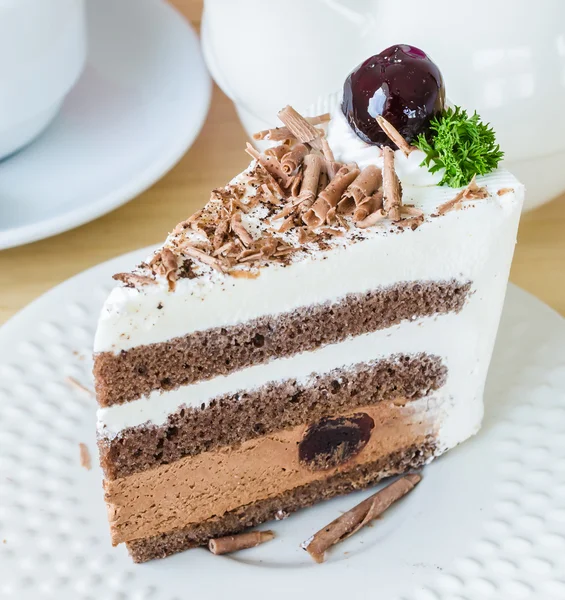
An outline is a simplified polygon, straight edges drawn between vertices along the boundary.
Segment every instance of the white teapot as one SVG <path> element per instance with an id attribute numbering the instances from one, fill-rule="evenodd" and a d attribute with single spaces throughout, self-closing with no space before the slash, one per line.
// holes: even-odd
<path id="1" fill-rule="evenodd" d="M 273 125 L 275 113 L 288 103 L 302 110 L 342 87 L 346 75 L 363 60 L 393 44 L 404 43 L 418 46 L 431 56 L 443 73 L 449 100 L 471 111 L 475 110 L 496 129 L 498 140 L 506 154 L 505 166 L 527 185 L 529 207 L 545 202 L 565 191 L 565 79 L 565 2 L 561 0 L 538 0 L 533 8 L 530 0 L 476 0 L 469 2 L 450 0 L 406 0 L 400 2 L 369 0 L 206 0 L 202 28 L 202 43 L 207 64 L 217 83 L 234 102 L 240 118 L 248 134 Z"/>

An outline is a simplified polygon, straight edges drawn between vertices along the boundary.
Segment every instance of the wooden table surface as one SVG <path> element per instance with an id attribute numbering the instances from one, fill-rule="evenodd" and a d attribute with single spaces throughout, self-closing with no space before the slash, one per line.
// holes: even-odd
<path id="1" fill-rule="evenodd" d="M 248 158 L 243 150 L 246 139 L 231 102 L 215 87 L 210 112 L 201 134 L 193 146 L 173 169 L 151 188 L 124 206 L 107 215 L 76 229 L 39 242 L 0 252 L 0 323 L 4 322 L 31 301 L 58 283 L 96 264 L 129 251 L 161 241 L 177 222 L 187 217 L 208 200 L 211 189 L 224 184 L 247 164 Z M 512 281 L 535 295 L 565 316 L 565 196 L 523 216 L 511 276 Z M 172 0 L 198 27 L 202 0 Z"/>

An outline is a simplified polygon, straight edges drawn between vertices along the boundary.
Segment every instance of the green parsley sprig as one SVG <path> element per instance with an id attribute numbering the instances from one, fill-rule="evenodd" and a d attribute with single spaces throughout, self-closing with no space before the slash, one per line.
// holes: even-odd
<path id="1" fill-rule="evenodd" d="M 427 155 L 422 164 L 427 166 L 430 172 L 434 173 L 444 168 L 446 173 L 439 184 L 453 187 L 461 187 L 467 185 L 474 175 L 484 175 L 496 169 L 504 154 L 496 143 L 494 131 L 489 125 L 481 122 L 479 115 L 475 112 L 470 118 L 466 111 L 459 107 L 445 109 L 439 116 L 432 119 L 428 134 L 420 134 L 414 144 L 419 149 Z"/>

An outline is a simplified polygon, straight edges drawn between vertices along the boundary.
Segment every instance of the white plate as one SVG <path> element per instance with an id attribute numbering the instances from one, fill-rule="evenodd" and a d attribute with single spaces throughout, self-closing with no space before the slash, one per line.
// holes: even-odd
<path id="1" fill-rule="evenodd" d="M 47 237 L 90 221 L 120 206 L 147 188 L 167 172 L 188 149 L 200 131 L 209 107 L 211 83 L 201 56 L 198 38 L 185 19 L 163 0 L 89 0 L 87 4 L 89 35 L 89 55 L 85 72 L 67 98 L 59 115 L 44 133 L 24 150 L 0 163 L 0 250 Z"/>
<path id="2" fill-rule="evenodd" d="M 425 468 L 423 483 L 376 523 L 332 550 L 325 565 L 316 565 L 298 545 L 312 533 L 371 492 L 363 492 L 332 500 L 271 525 L 278 535 L 274 542 L 227 557 L 216 557 L 199 548 L 163 560 L 134 566 L 123 547 L 111 548 L 98 467 L 89 472 L 79 466 L 79 441 L 87 444 L 96 463 L 94 399 L 64 383 L 67 375 L 91 386 L 89 355 L 98 312 L 111 284 L 110 276 L 145 258 L 147 249 L 112 260 L 67 281 L 30 305 L 0 330 L 0 597 L 24 600 L 53 597 L 59 600 L 175 600 L 213 598 L 271 599 L 294 598 L 412 600 L 509 600 L 513 599 L 564 600 L 565 587 L 565 321 L 538 300 L 510 286 L 486 395 L 486 419 L 481 434 Z"/>

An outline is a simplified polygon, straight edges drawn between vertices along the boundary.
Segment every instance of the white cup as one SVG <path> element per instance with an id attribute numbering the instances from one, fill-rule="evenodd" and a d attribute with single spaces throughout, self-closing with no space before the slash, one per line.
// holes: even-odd
<path id="1" fill-rule="evenodd" d="M 65 97 L 77 81 L 84 67 L 86 56 L 86 32 L 84 0 L 0 0 L 0 158 L 4 158 L 22 148 L 42 132 L 57 114 Z"/>

